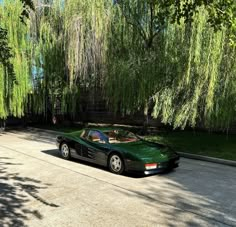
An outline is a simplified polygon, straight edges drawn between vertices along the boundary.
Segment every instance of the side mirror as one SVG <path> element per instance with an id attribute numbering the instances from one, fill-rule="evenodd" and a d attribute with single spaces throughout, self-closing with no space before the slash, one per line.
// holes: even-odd
<path id="1" fill-rule="evenodd" d="M 109 142 L 109 140 L 105 138 L 101 140 L 102 142 L 103 143 L 108 144 Z"/>
<path id="2" fill-rule="evenodd" d="M 102 135 L 100 139 L 101 143 L 108 144 L 109 142 L 109 141 L 108 137 L 106 137 Z"/>

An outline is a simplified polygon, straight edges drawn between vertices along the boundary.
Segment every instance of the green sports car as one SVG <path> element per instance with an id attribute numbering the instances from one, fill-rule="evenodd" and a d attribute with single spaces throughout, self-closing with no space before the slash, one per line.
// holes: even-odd
<path id="1" fill-rule="evenodd" d="M 117 174 L 121 174 L 125 171 L 130 172 L 134 172 L 148 174 L 153 174 L 178 167 L 179 163 L 179 155 L 170 148 L 160 144 L 147 141 L 128 131 L 116 128 L 87 128 L 80 131 L 76 131 L 71 133 L 65 133 L 58 136 L 56 142 L 61 154 L 62 158 L 66 159 L 70 159 L 71 157 L 108 167 L 110 171 Z"/>

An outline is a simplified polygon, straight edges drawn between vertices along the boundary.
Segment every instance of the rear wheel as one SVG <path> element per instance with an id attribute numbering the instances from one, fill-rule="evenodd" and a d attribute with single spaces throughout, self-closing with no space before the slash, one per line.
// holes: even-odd
<path id="1" fill-rule="evenodd" d="M 62 143 L 61 147 L 60 148 L 62 158 L 67 159 L 67 160 L 70 159 L 70 149 L 67 143 Z"/>
<path id="2" fill-rule="evenodd" d="M 116 174 L 122 174 L 124 171 L 124 164 L 122 158 L 120 157 L 121 156 L 115 153 L 114 153 L 112 154 L 111 154 L 109 158 L 108 165 L 110 171 Z"/>

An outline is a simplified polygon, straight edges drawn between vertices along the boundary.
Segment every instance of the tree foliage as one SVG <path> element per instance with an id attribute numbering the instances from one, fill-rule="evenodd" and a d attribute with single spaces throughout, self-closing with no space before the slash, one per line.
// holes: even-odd
<path id="1" fill-rule="evenodd" d="M 44 90 L 50 93 L 59 95 L 65 112 L 75 113 L 77 109 L 78 89 L 89 88 L 91 93 L 96 87 L 104 89 L 104 95 L 111 109 L 126 114 L 131 114 L 139 110 L 144 109 L 147 115 L 147 106 L 150 107 L 154 118 L 160 117 L 164 123 L 168 123 L 176 127 L 195 126 L 197 122 L 208 127 L 216 127 L 227 128 L 234 120 L 235 106 L 229 104 L 234 98 L 234 80 L 235 50 L 232 44 L 232 30 L 233 26 L 229 18 L 234 18 L 230 13 L 232 9 L 232 1 L 225 2 L 217 1 L 162 1 L 126 0 L 118 1 L 113 5 L 106 1 L 95 1 L 71 0 L 64 3 L 64 11 L 60 6 L 60 1 L 55 1 L 47 11 L 48 15 L 44 15 L 40 20 L 40 48 L 38 52 L 44 72 Z M 50 91 L 53 87 L 57 87 L 60 92 Z M 221 106 L 228 109 L 223 111 Z M 50 100 L 56 100 L 53 96 Z"/>
<path id="2" fill-rule="evenodd" d="M 111 51 L 109 69 L 106 86 L 106 90 L 110 105 L 126 113 L 134 112 L 147 106 L 147 102 L 153 104 L 152 114 L 154 118 L 160 117 L 163 123 L 168 123 L 174 126 L 183 128 L 187 125 L 194 127 L 198 124 L 207 127 L 218 127 L 224 129 L 229 127 L 235 119 L 235 102 L 234 98 L 235 90 L 235 49 L 232 43 L 232 25 L 228 23 L 228 18 L 216 23 L 212 14 L 213 6 L 203 7 L 204 2 L 186 11 L 196 12 L 190 15 L 178 14 L 175 21 L 176 8 L 171 8 L 164 20 L 154 20 L 156 14 L 166 8 L 157 1 L 133 1 L 132 5 L 125 1 L 120 1 L 117 6 L 119 14 L 114 22 L 116 41 L 111 44 Z M 128 13 L 124 14 L 126 3 L 130 7 Z M 157 29 L 163 25 L 165 29 Z M 146 42 L 151 38 L 152 42 Z M 117 18 L 121 18 L 120 22 Z"/>
<path id="3" fill-rule="evenodd" d="M 0 14 L 1 18 L 0 25 L 0 79 L 0 118 L 5 118 L 10 115 L 16 116 L 20 117 L 24 115 L 25 109 L 25 105 L 29 88 L 30 83 L 29 82 L 30 73 L 29 64 L 29 53 L 30 42 L 26 38 L 28 34 L 29 30 L 29 26 L 25 25 L 20 22 L 20 17 L 24 8 L 23 4 L 21 2 L 13 0 L 5 2 L 5 0 L 0 8 Z"/>
<path id="4" fill-rule="evenodd" d="M 18 0 L 11 0 L 12 6 L 8 5 L 4 12 L 10 12 L 16 5 L 21 8 L 17 12 L 18 17 L 23 16 L 26 25 L 11 20 L 1 24 L 8 32 L 9 43 L 5 42 L 6 50 L 13 49 L 13 55 L 9 53 L 8 62 L 14 66 L 17 81 L 29 82 L 23 75 L 29 75 L 33 71 L 31 105 L 35 113 L 47 115 L 49 111 L 53 116 L 59 103 L 64 114 L 69 114 L 73 117 L 79 111 L 80 91 L 86 91 L 96 94 L 96 90 L 102 90 L 109 108 L 115 112 L 119 112 L 123 114 L 132 114 L 138 111 L 143 111 L 147 116 L 150 111 L 154 118 L 160 118 L 163 123 L 183 128 L 188 125 L 192 127 L 199 125 L 211 128 L 215 127 L 226 129 L 235 121 L 236 107 L 236 66 L 235 62 L 236 40 L 236 4 L 234 0 L 129 0 L 66 0 L 37 0 L 34 7 L 31 1 L 24 1 L 24 5 Z M 22 100 L 28 90 L 21 87 Z M 13 85 L 11 90 L 14 97 L 14 92 L 17 86 Z M 21 56 L 21 65 L 15 60 Z M 8 13 L 3 13 L 5 22 Z M 29 28 L 27 16 L 31 21 Z M 33 60 L 28 59 L 29 53 Z M 30 10 L 35 9 L 34 14 Z"/>
<path id="5" fill-rule="evenodd" d="M 105 58 L 107 50 L 108 29 L 110 24 L 110 16 L 109 11 L 107 11 L 109 3 L 102 0 L 97 1 L 79 0 L 71 0 L 64 2 L 59 0 L 49 4 L 42 2 L 36 10 L 34 18 L 32 19 L 34 27 L 31 34 L 34 38 L 34 55 L 36 68 L 40 71 L 36 76 L 34 102 L 35 109 L 37 113 L 43 112 L 46 116 L 46 112 L 50 111 L 53 115 L 58 101 L 61 103 L 61 108 L 63 113 L 73 116 L 78 110 L 79 93 L 79 88 L 88 89 L 99 87 L 105 70 Z M 43 79 L 40 77 L 43 72 Z"/>

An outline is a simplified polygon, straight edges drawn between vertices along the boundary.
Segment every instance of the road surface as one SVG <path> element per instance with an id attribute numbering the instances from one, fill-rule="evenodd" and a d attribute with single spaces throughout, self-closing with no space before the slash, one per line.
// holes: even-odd
<path id="1" fill-rule="evenodd" d="M 181 158 L 180 168 L 168 173 L 145 177 L 141 177 L 129 175 L 121 176 L 110 173 L 104 168 L 77 161 L 69 161 L 61 159 L 55 145 L 55 134 L 36 130 L 17 130 L 0 134 L 0 227 L 17 226 L 42 226 L 52 227 L 59 226 L 134 226 L 236 226 L 236 168 L 212 163 Z"/>

